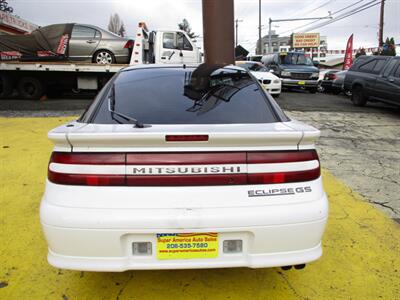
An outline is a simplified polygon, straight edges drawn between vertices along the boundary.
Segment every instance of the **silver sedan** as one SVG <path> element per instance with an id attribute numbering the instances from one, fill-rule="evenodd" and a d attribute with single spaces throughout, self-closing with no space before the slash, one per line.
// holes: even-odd
<path id="1" fill-rule="evenodd" d="M 133 46 L 133 40 L 122 37 L 100 28 L 92 25 L 78 24 L 74 24 L 69 45 L 69 59 L 73 61 L 89 61 L 94 63 L 103 64 L 121 63 L 122 64 L 129 63 L 131 49 Z"/>

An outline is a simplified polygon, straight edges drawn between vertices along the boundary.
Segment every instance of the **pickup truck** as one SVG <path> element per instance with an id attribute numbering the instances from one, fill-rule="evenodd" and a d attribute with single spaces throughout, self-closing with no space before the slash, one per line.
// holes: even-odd
<path id="1" fill-rule="evenodd" d="M 355 106 L 365 106 L 368 101 L 378 101 L 400 106 L 400 57 L 380 56 L 359 56 L 347 73 L 344 82 L 344 89 L 352 92 L 352 101 Z"/>

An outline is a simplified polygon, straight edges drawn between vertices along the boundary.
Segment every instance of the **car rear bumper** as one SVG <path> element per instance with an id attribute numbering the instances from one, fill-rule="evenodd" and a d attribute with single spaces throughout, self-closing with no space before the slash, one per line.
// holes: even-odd
<path id="1" fill-rule="evenodd" d="M 282 85 L 285 87 L 293 87 L 304 88 L 302 87 L 309 88 L 316 88 L 318 85 L 318 80 L 306 80 L 296 79 L 282 78 Z"/>
<path id="2" fill-rule="evenodd" d="M 52 204 L 44 200 L 41 205 L 41 222 L 49 247 L 48 261 L 52 265 L 59 268 L 94 271 L 122 271 L 136 269 L 176 269 L 199 268 L 240 267 L 260 268 L 300 264 L 310 262 L 319 258 L 322 254 L 321 241 L 328 215 L 328 202 L 324 193 L 320 199 L 289 204 L 246 207 L 177 209 L 143 209 L 121 208 L 103 209 L 66 207 Z M 157 233 L 203 233 L 213 232 L 218 233 L 218 258 L 199 259 L 157 260 Z M 134 256 L 132 249 L 132 242 L 151 242 L 152 254 L 147 256 Z M 243 248 L 241 253 L 229 254 L 223 252 L 223 240 L 242 240 Z M 276 222 L 279 218 L 292 221 Z"/>

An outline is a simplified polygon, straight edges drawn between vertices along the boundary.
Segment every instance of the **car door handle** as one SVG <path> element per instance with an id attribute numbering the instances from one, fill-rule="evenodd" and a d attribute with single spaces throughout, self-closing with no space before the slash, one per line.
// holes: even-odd
<path id="1" fill-rule="evenodd" d="M 92 40 L 87 40 L 86 43 L 91 44 L 96 43 L 96 41 Z"/>
<path id="2" fill-rule="evenodd" d="M 393 78 L 389 78 L 388 81 L 390 82 L 394 82 L 394 79 Z"/>

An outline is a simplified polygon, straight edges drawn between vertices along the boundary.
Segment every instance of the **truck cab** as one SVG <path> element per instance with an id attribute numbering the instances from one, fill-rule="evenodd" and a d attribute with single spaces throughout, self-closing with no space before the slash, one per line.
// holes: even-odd
<path id="1" fill-rule="evenodd" d="M 130 63 L 132 65 L 152 63 L 161 64 L 194 64 L 201 63 L 201 54 L 197 46 L 194 41 L 190 39 L 186 32 L 179 30 L 166 30 L 148 31 L 146 24 L 142 21 L 138 27 L 135 39 L 134 47 Z"/>
<path id="2" fill-rule="evenodd" d="M 314 64 L 312 60 L 302 52 L 282 52 L 278 53 L 268 54 L 263 56 L 261 62 L 267 67 L 274 72 L 274 74 L 282 78 L 282 86 L 288 88 L 306 89 L 312 93 L 316 93 L 318 84 L 319 70 Z"/>

